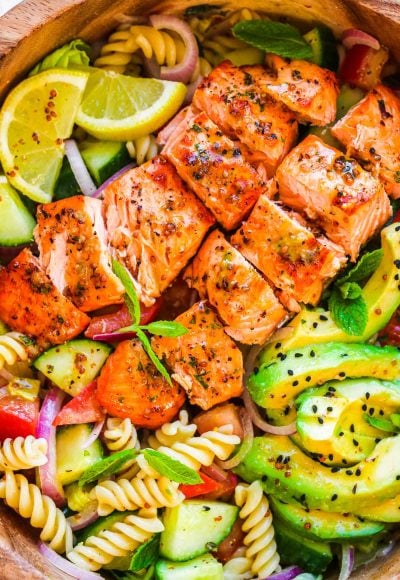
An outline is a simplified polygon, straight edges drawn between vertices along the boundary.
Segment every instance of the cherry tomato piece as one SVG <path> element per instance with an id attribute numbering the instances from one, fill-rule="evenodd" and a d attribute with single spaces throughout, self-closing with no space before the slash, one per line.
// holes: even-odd
<path id="1" fill-rule="evenodd" d="M 53 426 L 98 422 L 103 420 L 105 415 L 97 398 L 97 388 L 96 381 L 94 381 L 86 386 L 83 390 L 64 406 L 53 421 Z"/>
<path id="2" fill-rule="evenodd" d="M 13 439 L 19 436 L 25 437 L 29 435 L 35 435 L 38 420 L 39 410 L 39 398 L 33 401 L 17 396 L 5 394 L 0 399 L 0 442 L 7 438 Z"/>

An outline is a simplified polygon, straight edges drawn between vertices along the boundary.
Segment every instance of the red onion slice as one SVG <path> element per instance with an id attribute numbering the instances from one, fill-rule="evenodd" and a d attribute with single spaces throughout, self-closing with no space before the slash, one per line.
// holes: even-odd
<path id="1" fill-rule="evenodd" d="M 13 246 L 1 246 L 0 249 L 0 263 L 7 265 L 26 247 L 30 245 L 28 244 L 21 244 L 23 245 Z"/>
<path id="2" fill-rule="evenodd" d="M 342 35 L 342 43 L 346 49 L 350 49 L 355 45 L 364 45 L 376 50 L 379 50 L 380 44 L 378 40 L 372 36 L 363 31 L 353 28 L 351 28 L 344 31 Z"/>
<path id="3" fill-rule="evenodd" d="M 228 474 L 226 471 L 214 463 L 210 464 L 212 465 L 206 466 L 202 466 L 201 471 L 213 479 L 218 482 L 223 482 L 227 480 Z"/>
<path id="4" fill-rule="evenodd" d="M 120 332 L 116 331 L 112 332 L 97 334 L 93 335 L 92 339 L 95 341 L 106 342 L 119 342 L 125 340 L 130 340 L 136 337 L 136 333 L 132 331 L 133 332 Z"/>
<path id="5" fill-rule="evenodd" d="M 104 419 L 94 424 L 93 428 L 88 438 L 84 444 L 82 445 L 82 449 L 84 450 L 88 448 L 93 442 L 97 440 L 101 432 L 104 425 L 105 419 L 104 417 Z"/>
<path id="6" fill-rule="evenodd" d="M 224 469 L 229 470 L 233 469 L 235 467 L 240 463 L 250 450 L 252 446 L 254 437 L 254 433 L 253 424 L 250 416 L 246 409 L 240 409 L 240 416 L 242 424 L 244 436 L 243 440 L 238 451 L 234 456 L 227 460 L 223 461 L 217 460 L 217 464 Z"/>
<path id="7" fill-rule="evenodd" d="M 291 580 L 303 573 L 303 570 L 299 567 L 295 565 L 286 568 L 272 575 L 268 576 L 268 580 Z"/>
<path id="8" fill-rule="evenodd" d="M 67 522 L 69 523 L 71 528 L 74 532 L 84 528 L 92 523 L 97 520 L 99 516 L 97 510 L 97 502 L 95 501 L 91 503 L 86 509 L 67 518 Z"/>
<path id="9" fill-rule="evenodd" d="M 110 177 L 102 184 L 99 187 L 93 195 L 92 197 L 97 198 L 101 197 L 102 194 L 107 187 L 114 181 L 120 177 L 128 171 L 136 167 L 136 164 L 132 162 L 123 167 Z"/>
<path id="10" fill-rule="evenodd" d="M 270 434 L 281 435 L 292 435 L 296 433 L 296 424 L 297 423 L 293 422 L 287 425 L 281 426 L 275 426 L 270 424 L 263 419 L 259 413 L 256 405 L 252 399 L 245 386 L 242 396 L 246 409 L 248 412 L 254 425 L 255 425 L 261 430 Z"/>
<path id="11" fill-rule="evenodd" d="M 152 25 L 157 29 L 163 29 L 170 30 L 178 34 L 183 40 L 186 49 L 183 61 L 171 67 L 161 66 L 160 71 L 160 78 L 163 80 L 177 81 L 185 83 L 189 82 L 196 67 L 198 61 L 199 55 L 198 47 L 196 39 L 188 24 L 179 18 L 169 15 L 151 15 L 149 19 Z"/>
<path id="12" fill-rule="evenodd" d="M 71 167 L 71 169 L 78 184 L 83 194 L 87 196 L 92 196 L 96 193 L 97 189 L 84 162 L 78 147 L 76 143 L 73 139 L 65 140 L 65 152 Z"/>
<path id="13" fill-rule="evenodd" d="M 45 544 L 46 543 L 41 542 L 39 544 L 39 550 L 42 555 L 54 566 L 58 569 L 72 578 L 76 580 L 101 580 L 104 578 L 99 574 L 85 570 L 73 564 L 58 554 L 50 548 Z"/>
<path id="14" fill-rule="evenodd" d="M 352 572 L 354 565 L 354 546 L 342 544 L 342 557 L 340 573 L 338 580 L 347 580 L 350 576 Z"/>
<path id="15" fill-rule="evenodd" d="M 64 506 L 65 499 L 62 487 L 57 480 L 56 473 L 56 429 L 53 425 L 53 421 L 60 411 L 65 395 L 59 388 L 54 386 L 48 392 L 41 406 L 38 423 L 36 431 L 36 438 L 42 437 L 46 439 L 48 446 L 47 456 L 48 461 L 45 465 L 38 467 L 41 489 L 42 493 L 53 499 L 57 506 Z"/>

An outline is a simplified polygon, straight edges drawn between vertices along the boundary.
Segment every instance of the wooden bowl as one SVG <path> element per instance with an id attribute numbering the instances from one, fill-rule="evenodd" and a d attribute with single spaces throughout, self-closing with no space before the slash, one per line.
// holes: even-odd
<path id="1" fill-rule="evenodd" d="M 166 0 L 159 2 L 152 0 L 25 0 L 0 19 L 0 102 L 11 87 L 30 70 L 35 63 L 53 49 L 78 36 L 90 42 L 99 39 L 119 24 L 121 15 L 126 14 L 146 15 L 152 12 L 179 12 L 190 6 L 201 4 L 205 0 Z M 299 22 L 325 23 L 338 33 L 345 28 L 356 26 L 378 37 L 400 61 L 400 5 L 398 0 L 240 0 L 240 6 L 250 8 Z M 0 504 L 0 580 L 15 580 L 20 576 L 29 579 L 57 580 L 70 578 L 55 569 L 42 558 L 36 547 L 37 537 L 26 522 Z M 354 574 L 351 578 L 369 580 L 381 578 L 388 580 L 400 580 L 400 545 L 388 558 L 373 563 Z M 224 5 L 228 8 L 237 9 L 239 3 L 207 0 L 208 4 Z"/>

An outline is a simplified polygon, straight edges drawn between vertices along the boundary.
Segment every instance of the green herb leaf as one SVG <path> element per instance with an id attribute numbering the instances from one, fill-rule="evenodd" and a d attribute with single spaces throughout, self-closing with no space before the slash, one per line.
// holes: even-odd
<path id="1" fill-rule="evenodd" d="M 393 424 L 396 428 L 400 428 L 400 414 L 391 414 L 390 417 L 390 419 Z"/>
<path id="2" fill-rule="evenodd" d="M 126 302 L 134 324 L 139 325 L 140 323 L 140 303 L 129 271 L 121 264 L 117 261 L 113 259 L 112 264 L 113 271 L 122 283 L 125 289 L 127 296 L 128 300 Z"/>
<path id="3" fill-rule="evenodd" d="M 180 483 L 192 485 L 204 482 L 195 470 L 172 458 L 158 451 L 151 449 L 144 449 L 142 452 L 149 465 L 159 473 L 173 481 Z"/>
<path id="4" fill-rule="evenodd" d="M 368 319 L 368 312 L 365 300 L 362 296 L 354 299 L 345 299 L 338 288 L 335 287 L 329 299 L 329 309 L 333 319 L 337 326 L 343 330 L 347 334 L 354 336 L 359 336 L 364 332 Z"/>
<path id="5" fill-rule="evenodd" d="M 380 264 L 383 257 L 383 251 L 381 248 L 367 253 L 362 256 L 354 267 L 347 272 L 344 276 L 337 280 L 336 285 L 340 286 L 347 282 L 359 282 L 365 279 L 371 275 L 377 269 Z"/>
<path id="6" fill-rule="evenodd" d="M 154 534 L 149 540 L 139 546 L 135 551 L 132 557 L 130 564 L 130 569 L 132 572 L 136 572 L 146 568 L 157 561 L 159 556 L 160 534 Z"/>
<path id="7" fill-rule="evenodd" d="M 173 321 L 163 321 L 159 320 L 148 324 L 148 325 L 139 327 L 143 330 L 147 330 L 150 334 L 166 337 L 178 337 L 183 335 L 187 333 L 188 329 L 181 324 L 177 322 Z"/>
<path id="8" fill-rule="evenodd" d="M 363 295 L 362 294 L 362 289 L 357 283 L 353 282 L 344 282 L 346 283 L 340 285 L 338 288 L 343 298 L 346 299 L 353 300 L 358 298 Z"/>
<path id="9" fill-rule="evenodd" d="M 78 482 L 80 486 L 83 486 L 96 481 L 101 478 L 107 478 L 120 470 L 127 461 L 135 458 L 139 452 L 134 449 L 128 449 L 113 454 L 103 459 L 98 461 L 89 467 L 81 476 Z"/>
<path id="10" fill-rule="evenodd" d="M 234 36 L 245 42 L 262 50 L 276 54 L 283 57 L 299 59 L 306 59 L 311 60 L 313 57 L 313 52 L 310 46 L 304 39 L 296 28 L 288 24 L 263 20 L 249 20 L 237 23 L 232 30 Z"/>
<path id="11" fill-rule="evenodd" d="M 383 431 L 392 433 L 397 430 L 396 429 L 393 423 L 389 420 L 378 417 L 371 416 L 367 414 L 363 414 L 363 420 L 373 427 Z"/>
<path id="12" fill-rule="evenodd" d="M 136 330 L 138 339 L 140 340 L 147 354 L 157 369 L 160 373 L 167 381 L 172 386 L 172 380 L 167 370 L 158 358 L 152 349 L 151 344 L 149 340 L 145 334 L 141 329 L 137 328 Z"/>

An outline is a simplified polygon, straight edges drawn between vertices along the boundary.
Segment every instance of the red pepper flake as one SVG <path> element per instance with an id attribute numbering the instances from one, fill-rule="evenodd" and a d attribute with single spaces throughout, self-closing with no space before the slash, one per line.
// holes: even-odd
<path id="1" fill-rule="evenodd" d="M 218 521 L 217 522 L 222 520 L 222 515 L 216 517 L 215 516 L 214 521 Z"/>

